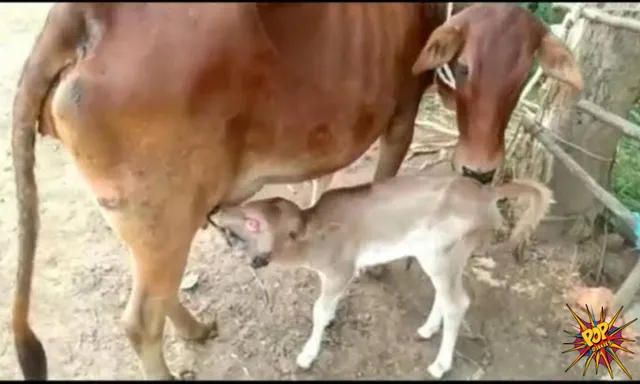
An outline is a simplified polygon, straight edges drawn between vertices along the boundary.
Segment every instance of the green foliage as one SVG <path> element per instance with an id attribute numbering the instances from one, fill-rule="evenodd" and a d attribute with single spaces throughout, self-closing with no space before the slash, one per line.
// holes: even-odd
<path id="1" fill-rule="evenodd" d="M 530 2 L 526 3 L 515 3 L 522 7 L 526 8 L 537 16 L 547 24 L 551 23 L 552 10 L 551 5 L 553 4 L 549 2 Z"/>
<path id="2" fill-rule="evenodd" d="M 615 196 L 628 208 L 633 211 L 640 212 L 640 142 L 632 138 L 627 137 L 623 137 L 620 141 L 618 145 L 615 162 L 612 171 L 612 189 Z M 636 124 L 640 125 L 640 106 L 636 105 L 631 112 L 628 119 Z"/>

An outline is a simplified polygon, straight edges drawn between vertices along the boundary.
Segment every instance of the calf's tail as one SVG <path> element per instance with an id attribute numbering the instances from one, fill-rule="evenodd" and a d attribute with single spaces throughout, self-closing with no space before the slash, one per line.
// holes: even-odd
<path id="1" fill-rule="evenodd" d="M 537 227 L 546 214 L 553 200 L 552 195 L 552 191 L 543 184 L 535 180 L 523 179 L 515 179 L 510 182 L 495 187 L 494 192 L 494 197 L 495 201 L 504 198 L 512 198 L 525 199 L 527 202 L 527 208 L 516 223 L 509 239 L 510 242 L 517 242 L 521 240 Z"/>
<path id="2" fill-rule="evenodd" d="M 30 54 L 23 67 L 14 100 L 11 136 L 12 159 L 14 168 L 17 198 L 18 220 L 18 255 L 17 278 L 12 311 L 12 327 L 17 355 L 24 378 L 28 380 L 47 380 L 47 366 L 46 357 L 42 344 L 32 330 L 28 320 L 33 268 L 39 225 L 37 186 L 34 173 L 36 128 L 37 124 L 41 119 L 44 103 L 64 67 L 72 63 L 76 57 L 76 50 L 85 32 L 85 20 L 83 8 L 87 4 L 59 3 L 52 7 Z"/>

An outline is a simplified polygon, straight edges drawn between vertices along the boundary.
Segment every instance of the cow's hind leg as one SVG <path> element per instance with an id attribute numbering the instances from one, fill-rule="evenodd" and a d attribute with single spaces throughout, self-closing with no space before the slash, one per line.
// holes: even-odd
<path id="1" fill-rule="evenodd" d="M 129 300 L 123 317 L 126 333 L 138 357 L 145 377 L 149 379 L 174 379 L 166 364 L 163 352 L 163 332 L 166 316 L 171 320 L 178 334 L 190 339 L 202 339 L 216 334 L 215 322 L 209 325 L 200 324 L 180 303 L 178 296 L 179 287 L 186 264 L 191 241 L 201 223 L 202 218 L 189 212 L 197 212 L 185 198 L 185 194 L 176 193 L 173 198 L 168 198 L 160 204 L 150 204 L 148 200 L 132 209 L 126 211 L 110 212 L 108 216 L 114 228 L 130 249 L 133 262 L 133 285 Z"/>

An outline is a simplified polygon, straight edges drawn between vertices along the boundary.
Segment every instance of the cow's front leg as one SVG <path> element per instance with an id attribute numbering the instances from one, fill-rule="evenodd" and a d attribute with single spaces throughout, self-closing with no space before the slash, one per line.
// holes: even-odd
<path id="1" fill-rule="evenodd" d="M 167 311 L 167 315 L 171 321 L 177 335 L 187 340 L 203 342 L 208 339 L 215 338 L 218 334 L 217 322 L 213 321 L 207 324 L 204 324 L 198 321 L 180 302 L 177 295 L 170 305 Z"/>
<path id="2" fill-rule="evenodd" d="M 395 176 L 399 170 L 407 153 L 413 138 L 415 116 L 417 115 L 418 103 L 415 103 L 400 107 L 398 112 L 393 117 L 389 126 L 380 139 L 380 148 L 379 157 L 373 181 L 375 182 L 384 180 Z M 376 266 L 367 268 L 366 272 L 369 276 L 380 278 L 388 272 L 388 265 L 381 264 Z"/>
<path id="3" fill-rule="evenodd" d="M 415 114 L 406 113 L 394 116 L 390 125 L 380 138 L 380 150 L 378 162 L 374 176 L 374 182 L 384 180 L 395 176 L 400 168 L 409 148 L 413 138 Z"/>

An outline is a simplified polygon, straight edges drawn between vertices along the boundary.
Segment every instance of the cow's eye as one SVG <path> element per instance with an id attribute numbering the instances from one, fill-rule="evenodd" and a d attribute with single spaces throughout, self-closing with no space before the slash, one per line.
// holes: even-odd
<path id="1" fill-rule="evenodd" d="M 465 64 L 460 62 L 456 62 L 454 70 L 454 73 L 457 81 L 463 81 L 467 79 L 469 72 L 469 67 Z"/>

